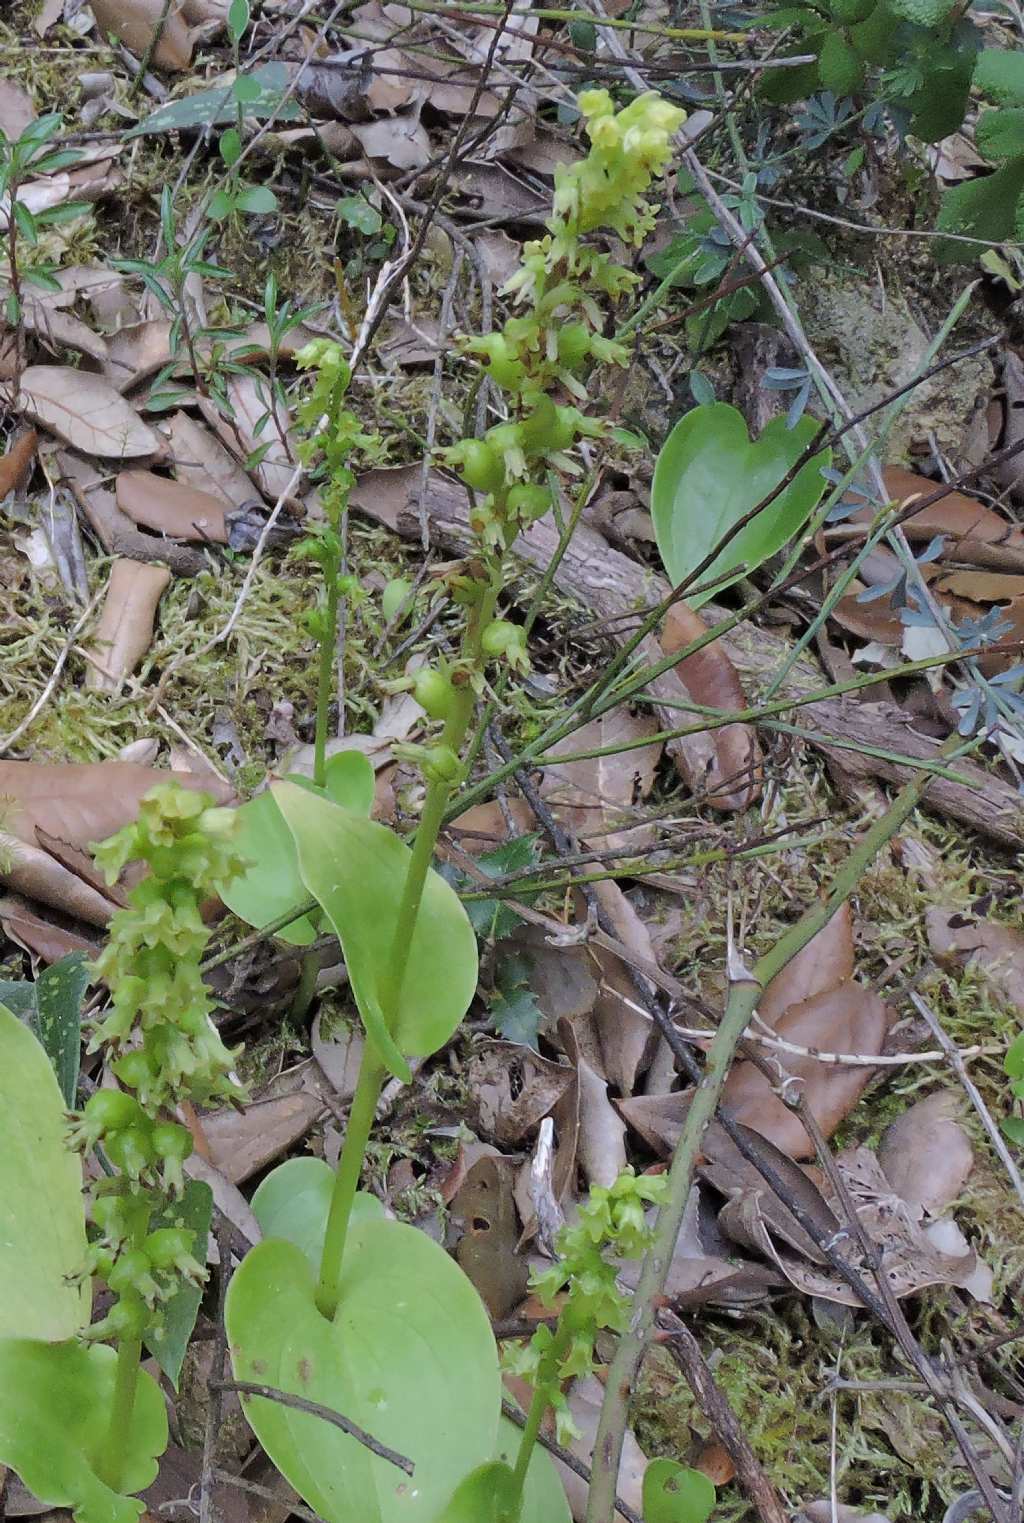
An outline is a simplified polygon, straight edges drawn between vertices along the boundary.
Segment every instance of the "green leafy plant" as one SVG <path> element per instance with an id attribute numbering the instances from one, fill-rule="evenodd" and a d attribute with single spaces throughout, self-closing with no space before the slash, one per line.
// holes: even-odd
<path id="1" fill-rule="evenodd" d="M 1004 1059 L 1004 1070 L 1010 1080 L 1010 1091 L 1015 1100 L 1024 1102 L 1024 1033 L 1020 1033 L 1011 1044 Z M 1015 1144 L 1024 1146 L 1024 1120 L 1018 1114 L 1003 1118 L 1001 1125 L 1004 1133 Z"/>
<path id="2" fill-rule="evenodd" d="M 695 407 L 675 425 L 658 455 L 652 491 L 652 513 L 659 553 L 671 582 L 676 586 L 699 567 L 722 540 L 783 482 L 814 437 L 818 425 L 805 416 L 789 427 L 785 418 L 773 419 L 755 442 L 750 440 L 742 414 L 726 403 L 710 403 Z M 720 578 L 719 587 L 752 570 L 783 547 L 802 527 L 825 491 L 824 472 L 832 458 L 826 449 L 804 462 L 777 496 L 729 539 L 705 573 L 706 579 Z M 695 608 L 714 594 L 710 590 L 687 598 Z"/>
<path id="3" fill-rule="evenodd" d="M 982 112 L 974 136 L 979 150 L 995 167 L 992 173 L 954 185 L 945 192 L 936 226 L 941 230 L 997 243 L 1007 239 L 1020 239 L 1024 228 L 1024 52 L 984 49 L 977 55 L 973 83 L 990 99 L 998 103 L 996 107 Z M 938 256 L 947 260 L 973 258 L 977 251 L 951 241 L 939 245 Z"/>

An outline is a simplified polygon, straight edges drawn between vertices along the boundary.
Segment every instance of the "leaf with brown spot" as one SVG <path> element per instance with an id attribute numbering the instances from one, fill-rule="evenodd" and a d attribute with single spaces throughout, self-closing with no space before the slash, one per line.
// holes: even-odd
<path id="1" fill-rule="evenodd" d="M 110 693 L 119 693 L 127 676 L 132 673 L 151 645 L 159 601 L 171 578 L 170 571 L 163 567 L 120 557 L 112 565 L 101 616 L 89 648 L 91 663 L 86 674 L 85 687 L 91 690 Z"/>
<path id="2" fill-rule="evenodd" d="M 934 1216 L 941 1214 L 959 1195 L 971 1172 L 974 1161 L 973 1149 L 966 1132 L 958 1120 L 962 1107 L 959 1096 L 951 1090 L 940 1090 L 914 1103 L 889 1125 L 879 1142 L 878 1161 L 889 1183 L 899 1196 L 909 1204 Z"/>
<path id="3" fill-rule="evenodd" d="M 873 991 L 855 979 L 851 979 L 789 1007 L 775 1026 L 777 1036 L 795 1045 L 830 1053 L 873 1057 L 881 1052 L 893 1015 Z M 723 1098 L 735 1119 L 756 1130 L 793 1159 L 812 1157 L 815 1149 L 798 1118 L 773 1091 L 771 1081 L 746 1060 L 734 1066 L 726 1082 Z M 788 1075 L 803 1077 L 802 1094 L 826 1137 L 830 1136 L 855 1105 L 874 1073 L 870 1067 L 844 1065 L 765 1048 L 768 1058 L 777 1060 Z"/>
<path id="4" fill-rule="evenodd" d="M 91 0 L 91 6 L 99 31 L 104 38 L 114 33 L 137 58 L 142 58 L 157 38 L 150 66 L 171 71 L 183 71 L 189 67 L 192 59 L 192 44 L 188 28 L 182 16 L 182 0 L 171 0 L 169 11 L 163 0 Z"/>
<path id="5" fill-rule="evenodd" d="M 548 753 L 555 765 L 545 765 L 540 792 L 565 830 L 594 849 L 640 852 L 652 841 L 652 826 L 635 822 L 638 803 L 650 794 L 662 748 L 660 743 L 636 745 L 657 731 L 657 723 L 648 715 L 633 714 L 622 704 L 576 731 Z M 595 758 L 558 762 L 559 755 L 629 745 L 630 749 Z"/>
<path id="6" fill-rule="evenodd" d="M 26 429 L 19 432 L 8 450 L 0 459 L 0 502 L 11 493 L 22 490 L 30 479 L 35 460 L 38 441 L 38 436 L 34 429 Z"/>
<path id="7" fill-rule="evenodd" d="M 160 454 L 162 441 L 103 377 L 61 366 L 31 366 L 23 373 L 16 405 L 40 425 L 68 444 L 87 453 L 112 458 L 128 458 Z"/>
<path id="8" fill-rule="evenodd" d="M 251 479 L 210 430 L 180 410 L 160 425 L 161 431 L 168 440 L 171 453 L 170 468 L 176 481 L 216 498 L 229 507 L 238 508 L 253 501 L 257 493 Z"/>
<path id="9" fill-rule="evenodd" d="M 710 737 L 712 748 L 705 769 L 705 784 L 711 806 L 726 812 L 746 809 L 760 797 L 762 775 L 760 750 L 754 729 L 749 724 L 727 724 L 692 739 L 705 742 Z M 739 678 L 720 640 L 714 640 L 678 662 L 673 672 L 695 703 L 725 711 L 741 711 L 748 706 Z M 674 654 L 708 632 L 701 616 L 681 602 L 669 609 L 662 624 L 660 643 L 665 655 Z"/>
<path id="10" fill-rule="evenodd" d="M 493 1319 L 499 1320 L 508 1316 L 526 1294 L 529 1274 L 525 1259 L 516 1253 L 519 1231 L 513 1188 L 514 1163 L 498 1155 L 480 1158 L 469 1170 L 464 1181 L 450 1202 L 450 1214 L 455 1230 L 462 1232 L 455 1250 L 456 1260 L 473 1283 Z"/>
<path id="11" fill-rule="evenodd" d="M 156 532 L 180 539 L 221 544 L 227 543 L 224 505 L 217 497 L 150 472 L 133 470 L 119 473 L 116 484 L 116 498 L 118 506 L 132 521 Z"/>
<path id="12" fill-rule="evenodd" d="M 1010 926 L 953 909 L 933 906 L 926 911 L 926 927 L 930 949 L 941 964 L 967 966 L 981 973 L 1003 999 L 1024 1012 L 1024 933 Z"/>

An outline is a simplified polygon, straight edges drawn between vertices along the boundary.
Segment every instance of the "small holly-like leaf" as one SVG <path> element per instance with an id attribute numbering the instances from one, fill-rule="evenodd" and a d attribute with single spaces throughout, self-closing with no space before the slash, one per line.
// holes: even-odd
<path id="1" fill-rule="evenodd" d="M 705 1523 L 714 1507 L 716 1499 L 715 1487 L 701 1472 L 684 1467 L 672 1460 L 662 1458 L 650 1462 L 645 1470 L 642 1489 L 643 1517 L 645 1523 Z"/>
<path id="2" fill-rule="evenodd" d="M 311 897 L 300 876 L 294 840 L 269 789 L 237 808 L 236 845 L 240 855 L 252 862 L 246 873 L 226 886 L 220 895 L 229 909 L 253 927 L 262 927 Z M 364 815 L 369 813 L 374 799 L 374 775 L 372 765 L 360 751 L 339 751 L 326 765 L 326 793 L 330 799 Z M 276 933 L 281 939 L 296 945 L 309 945 L 317 934 L 314 920 L 306 914 Z M 289 781 L 316 792 L 310 780 L 296 776 Z"/>
<path id="3" fill-rule="evenodd" d="M 537 862 L 537 836 L 533 834 L 517 837 L 488 852 L 482 854 L 476 859 L 478 868 L 489 877 L 499 877 L 529 868 Z M 471 900 L 466 907 L 472 926 L 479 936 L 498 941 L 510 935 L 521 923 L 520 917 L 497 900 Z M 535 895 L 521 895 L 527 903 Z"/>
<path id="4" fill-rule="evenodd" d="M 696 406 L 673 427 L 657 459 L 652 490 L 652 512 L 659 553 L 670 580 L 676 586 L 699 566 L 729 531 L 775 489 L 800 458 L 817 431 L 817 422 L 805 416 L 788 428 L 786 419 L 775 418 L 755 441 L 750 440 L 742 413 L 727 403 Z M 826 484 L 822 473 L 831 463 L 831 452 L 825 449 L 806 461 L 779 495 L 728 541 L 700 580 L 724 575 L 726 584 L 751 571 L 780 549 L 801 529 L 822 496 Z M 687 597 L 691 606 L 698 607 L 713 595 L 711 591 Z"/>
<path id="5" fill-rule="evenodd" d="M 314 1270 L 318 1271 L 336 1173 L 325 1161 L 311 1157 L 288 1159 L 269 1173 L 255 1192 L 251 1205 L 265 1238 L 278 1238 L 290 1242 L 302 1250 Z M 365 1192 L 357 1192 L 354 1198 L 352 1220 L 383 1218 L 383 1207 L 377 1197 Z"/>
<path id="6" fill-rule="evenodd" d="M 0 1463 L 13 1470 L 31 1493 L 48 1506 L 71 1508 L 77 1523 L 134 1523 L 144 1504 L 131 1494 L 152 1484 L 168 1437 L 165 1403 L 158 1385 L 145 1371 L 140 1371 L 131 1421 L 121 1436 L 122 1491 L 114 1491 L 99 1478 L 96 1467 L 107 1436 L 113 1397 L 117 1356 L 113 1349 L 99 1344 L 87 1346 L 75 1342 L 45 1343 L 23 1338 L 0 1338 Z"/>
<path id="7" fill-rule="evenodd" d="M 345 223 L 368 236 L 374 235 L 380 231 L 383 221 L 381 213 L 362 196 L 349 196 L 338 201 L 335 208 L 336 215 Z"/>
<path id="8" fill-rule="evenodd" d="M 176 1390 L 189 1340 L 193 1331 L 202 1297 L 202 1288 L 182 1281 L 181 1287 L 163 1306 L 161 1324 L 157 1332 L 147 1336 L 147 1346 Z M 212 1217 L 213 1197 L 210 1187 L 204 1182 L 190 1179 L 186 1182 L 182 1199 L 153 1219 L 152 1228 L 178 1227 L 190 1230 L 195 1234 L 191 1255 L 201 1264 L 205 1263 L 208 1236 Z"/>
<path id="9" fill-rule="evenodd" d="M 495 1029 L 506 1040 L 537 1049 L 537 1038 L 544 1016 L 528 983 L 529 969 L 525 961 L 513 953 L 500 958 L 496 972 L 496 993 L 491 1003 L 491 1016 Z"/>
<path id="10" fill-rule="evenodd" d="M 465 911 L 453 889 L 438 873 L 428 870 L 408 953 L 407 966 L 390 1028 L 382 1005 L 393 955 L 398 911 L 411 857 L 409 849 L 386 827 L 288 782 L 273 785 L 272 792 L 296 843 L 300 874 L 307 890 L 318 900 L 342 946 L 353 994 L 369 1039 L 390 1071 L 405 1082 L 411 1077 L 407 1057 L 432 1055 L 448 1040 L 464 1016 L 475 993 L 478 970 L 476 939 Z"/>
<path id="11" fill-rule="evenodd" d="M 332 1408 L 414 1463 L 412 1478 L 325 1420 L 266 1399 L 242 1397 L 246 1415 L 263 1447 L 286 1479 L 327 1523 L 432 1523 L 464 1475 L 493 1456 L 500 1408 L 500 1378 L 496 1348 L 486 1312 L 470 1282 L 443 1249 L 420 1231 L 396 1221 L 353 1220 L 348 1231 L 336 1316 L 328 1322 L 315 1305 L 316 1280 L 305 1253 L 292 1243 L 267 1239 L 250 1252 L 232 1279 L 226 1303 L 226 1323 L 236 1379 L 263 1383 Z"/>
<path id="12" fill-rule="evenodd" d="M 73 1336 L 89 1319 L 88 1287 L 72 1278 L 81 1272 L 87 1254 L 80 1159 L 66 1146 L 64 1115 L 65 1105 L 48 1056 L 32 1031 L 0 1004 L 0 1114 L 3 1118 L 3 1142 L 0 1158 L 0 1335 L 56 1342 Z"/>

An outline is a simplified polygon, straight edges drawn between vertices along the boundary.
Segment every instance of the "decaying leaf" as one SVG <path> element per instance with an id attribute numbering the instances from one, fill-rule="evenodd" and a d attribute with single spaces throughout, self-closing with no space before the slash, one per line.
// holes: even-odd
<path id="1" fill-rule="evenodd" d="M 173 0 L 167 11 L 162 0 L 91 0 L 91 7 L 101 34 L 105 36 L 116 35 L 132 53 L 141 58 L 151 45 L 163 18 L 163 24 L 151 61 L 155 67 L 172 71 L 188 69 L 192 58 L 192 44 L 188 28 L 183 18 L 181 0 Z"/>
<path id="2" fill-rule="evenodd" d="M 227 506 L 239 508 L 253 500 L 255 491 L 252 481 L 236 460 L 207 428 L 184 412 L 179 411 L 171 415 L 161 426 L 161 431 L 167 439 L 170 451 L 170 468 L 176 481 L 214 497 Z"/>
<path id="3" fill-rule="evenodd" d="M 45 963 L 52 963 L 73 952 L 84 952 L 92 959 L 98 957 L 101 947 L 100 937 L 89 937 L 84 930 L 71 929 L 42 914 L 26 900 L 15 894 L 0 895 L 0 926 L 11 941 Z"/>
<path id="4" fill-rule="evenodd" d="M 29 480 L 35 460 L 38 441 L 38 436 L 33 429 L 25 429 L 18 434 L 7 451 L 0 459 L 0 502 L 10 493 L 22 490 Z"/>
<path id="5" fill-rule="evenodd" d="M 881 1053 L 893 1014 L 873 991 L 853 978 L 789 1007 L 776 1026 L 776 1035 L 797 1047 L 841 1055 L 875 1056 Z M 769 1079 L 748 1061 L 734 1066 L 725 1084 L 724 1099 L 735 1119 L 761 1133 L 792 1158 L 813 1157 L 814 1147 L 797 1116 L 778 1098 Z M 778 1060 L 782 1074 L 802 1078 L 802 1094 L 826 1137 L 830 1136 L 855 1105 L 872 1076 L 872 1068 L 824 1061 L 763 1047 L 769 1061 Z"/>
<path id="6" fill-rule="evenodd" d="M 333 1089 L 336 1099 L 346 1104 L 354 1095 L 364 1043 L 362 1031 L 352 1026 L 340 1025 L 327 1036 L 323 1034 L 323 1008 L 315 1016 L 311 1032 L 311 1047 L 313 1055 Z"/>
<path id="7" fill-rule="evenodd" d="M 253 474 L 264 496 L 273 501 L 286 492 L 294 474 L 297 457 L 290 433 L 290 417 L 278 401 L 276 412 L 272 410 L 269 384 L 264 377 L 245 375 L 232 377 L 228 385 L 228 393 L 233 412 L 233 418 L 224 417 L 209 401 L 200 398 L 200 408 L 207 421 L 231 451 L 246 459 L 257 456 Z M 294 489 L 297 496 L 301 491 L 301 476 Z"/>
<path id="8" fill-rule="evenodd" d="M 997 570 L 1024 572 L 1024 532 L 976 499 L 954 490 L 910 518 L 902 525 L 910 544 L 927 543 L 938 533 L 949 537 L 941 555 L 943 560 L 955 560 Z M 927 497 L 938 488 L 935 482 L 899 467 L 889 467 L 884 472 L 885 483 L 894 500 L 902 504 L 915 497 Z"/>
<path id="9" fill-rule="evenodd" d="M 170 339 L 173 325 L 169 319 L 155 318 L 122 327 L 108 339 L 103 370 L 104 374 L 117 391 L 124 394 L 156 374 L 172 357 Z"/>
<path id="10" fill-rule="evenodd" d="M 540 793 L 568 833 L 586 841 L 589 848 L 640 852 L 650 843 L 651 826 L 635 822 L 637 804 L 650 794 L 662 748 L 658 743 L 635 746 L 657 731 L 657 722 L 649 715 L 634 714 L 622 704 L 581 728 L 549 752 L 556 764 L 544 768 Z M 559 755 L 628 745 L 634 748 L 601 757 L 559 762 Z"/>
<path id="11" fill-rule="evenodd" d="M 75 448 L 89 454 L 121 459 L 160 454 L 161 439 L 103 378 L 86 372 L 58 366 L 31 366 L 23 373 L 17 404 L 35 422 Z"/>
<path id="12" fill-rule="evenodd" d="M 591 955 L 600 978 L 591 1018 L 600 1048 L 602 1070 L 610 1084 L 622 1095 L 632 1094 L 639 1074 L 647 1067 L 656 1044 L 654 1021 L 639 1007 L 636 987 L 628 967 L 611 951 L 600 945 L 591 944 Z M 595 894 L 608 923 L 623 946 L 643 961 L 657 966 L 658 958 L 647 926 L 616 881 L 609 879 L 593 884 Z"/>
<path id="13" fill-rule="evenodd" d="M 895 1192 L 912 1207 L 917 1207 L 935 1217 L 945 1210 L 959 1195 L 972 1170 L 974 1157 L 970 1141 L 958 1118 L 963 1108 L 956 1092 L 940 1090 L 916 1102 L 888 1126 L 879 1143 L 878 1159 L 885 1176 Z"/>
<path id="14" fill-rule="evenodd" d="M 202 1128 L 208 1143 L 213 1164 L 231 1184 L 240 1184 L 263 1169 L 305 1137 L 324 1108 L 319 1096 L 296 1087 L 293 1092 L 258 1098 L 241 1110 L 228 1107 L 202 1118 Z"/>
<path id="15" fill-rule="evenodd" d="M 953 909 L 931 906 L 926 912 L 926 926 L 929 945 L 936 958 L 945 965 L 968 966 L 981 973 L 1002 998 L 1024 1011 L 1024 934 L 1010 926 Z"/>
<path id="16" fill-rule="evenodd" d="M 119 692 L 126 678 L 136 667 L 151 645 L 157 608 L 161 597 L 171 578 L 170 572 L 164 567 L 119 557 L 112 565 L 101 616 L 90 646 L 91 663 L 86 674 L 85 684 L 88 689 L 111 693 Z"/>
<path id="17" fill-rule="evenodd" d="M 529 1048 L 516 1044 L 492 1041 L 479 1044 L 467 1067 L 467 1081 L 478 1112 L 480 1133 L 501 1146 L 514 1146 L 522 1141 L 553 1108 L 574 1080 L 574 1070 L 569 1066 L 547 1060 Z"/>
<path id="18" fill-rule="evenodd" d="M 588 1060 L 581 1037 L 587 1018 L 582 1018 L 578 1023 L 562 1020 L 559 1024 L 559 1037 L 577 1076 L 579 1099 L 579 1130 L 577 1148 L 579 1162 L 588 1184 L 609 1187 L 626 1167 L 625 1126 L 609 1097 L 607 1080 Z M 596 1045 L 593 1034 L 589 1031 L 590 1045 Z"/>
<path id="19" fill-rule="evenodd" d="M 228 543 L 224 504 L 218 497 L 151 472 L 131 470 L 119 473 L 116 483 L 116 498 L 118 506 L 133 522 L 160 533 L 180 539 L 221 544 Z"/>
<path id="20" fill-rule="evenodd" d="M 492 1317 L 497 1320 L 507 1317 L 527 1293 L 528 1264 L 517 1252 L 519 1229 L 513 1189 L 514 1163 L 499 1156 L 487 1156 L 479 1159 L 469 1170 L 462 1184 L 449 1204 L 453 1227 L 462 1234 L 457 1243 L 455 1257 L 476 1288 Z"/>
<path id="21" fill-rule="evenodd" d="M 753 727 L 743 724 L 728 724 L 709 732 L 713 743 L 713 750 L 706 776 L 707 800 L 716 808 L 726 811 L 746 809 L 759 797 L 762 777 L 760 750 Z M 720 641 L 715 640 L 681 660 L 675 668 L 675 674 L 692 700 L 701 705 L 732 712 L 744 710 L 747 704 L 738 676 Z M 667 656 L 681 649 L 708 632 L 702 617 L 683 603 L 677 603 L 667 612 L 660 634 L 661 647 Z"/>
<path id="22" fill-rule="evenodd" d="M 766 988 L 758 1003 L 758 1015 L 763 1023 L 774 1030 L 780 1018 L 790 1006 L 824 992 L 854 975 L 853 923 L 850 905 L 847 900 L 819 932 L 792 958 Z"/>
<path id="23" fill-rule="evenodd" d="M 360 143 L 367 158 L 386 164 L 397 170 L 419 169 L 427 164 L 431 157 L 430 141 L 416 111 L 364 123 L 351 123 L 351 130 Z"/>
<path id="24" fill-rule="evenodd" d="M 6 136 L 9 141 L 16 141 L 35 118 L 35 112 L 30 95 L 12 78 L 0 79 L 0 129 Z"/>

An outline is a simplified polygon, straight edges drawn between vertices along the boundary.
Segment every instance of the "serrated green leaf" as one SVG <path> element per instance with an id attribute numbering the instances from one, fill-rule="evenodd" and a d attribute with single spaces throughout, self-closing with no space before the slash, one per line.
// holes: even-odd
<path id="1" fill-rule="evenodd" d="M 282 63 L 265 64 L 244 77 L 247 82 L 242 95 L 241 80 L 228 81 L 161 106 L 124 135 L 128 137 L 216 125 L 228 125 L 234 122 L 237 102 L 244 101 L 247 116 L 265 120 L 273 114 L 278 121 L 295 121 L 301 114 L 294 100 L 284 99 L 289 81 L 288 71 Z"/>
<path id="2" fill-rule="evenodd" d="M 1024 155 L 1024 106 L 984 111 L 979 117 L 975 131 L 976 144 L 980 152 L 989 160 L 1000 160 Z"/>
<path id="3" fill-rule="evenodd" d="M 806 415 L 791 429 L 781 417 L 772 421 L 755 442 L 750 440 L 742 414 L 726 403 L 696 406 L 673 427 L 657 459 L 652 490 L 652 513 L 659 552 L 667 573 L 674 586 L 684 580 L 712 552 L 726 534 L 783 480 L 815 435 L 818 425 Z M 822 472 L 831 462 L 831 452 L 825 449 L 806 462 L 771 504 L 734 535 L 700 580 L 733 572 L 729 582 L 752 570 L 781 549 L 801 529 L 826 489 Z M 692 606 L 699 607 L 713 592 L 687 596 Z"/>
<path id="4" fill-rule="evenodd" d="M 250 1205 L 265 1237 L 286 1240 L 301 1249 L 314 1271 L 318 1271 L 336 1173 L 325 1161 L 311 1157 L 288 1159 L 270 1172 L 256 1190 Z M 352 1221 L 383 1217 L 383 1206 L 375 1195 L 357 1191 L 353 1201 Z"/>
<path id="5" fill-rule="evenodd" d="M 327 1523 L 432 1523 L 464 1474 L 493 1456 L 500 1408 L 500 1380 L 496 1348 L 487 1315 L 472 1285 L 442 1248 L 418 1230 L 390 1220 L 353 1221 L 349 1230 L 341 1280 L 341 1297 L 334 1321 L 326 1321 L 315 1305 L 315 1276 L 302 1250 L 290 1243 L 268 1239 L 250 1252 L 231 1281 L 225 1319 L 236 1380 L 258 1381 L 330 1406 L 415 1463 L 411 1478 L 327 1422 L 264 1399 L 242 1397 L 246 1415 L 262 1445 L 286 1479 Z"/>
<path id="6" fill-rule="evenodd" d="M 716 1493 L 714 1485 L 701 1472 L 684 1467 L 671 1459 L 661 1458 L 650 1462 L 645 1470 L 642 1488 L 642 1507 L 644 1523 L 705 1523 L 715 1505 Z"/>
<path id="7" fill-rule="evenodd" d="M 117 1359 L 115 1351 L 104 1345 L 85 1345 L 75 1342 L 45 1343 L 23 1338 L 0 1339 L 0 1462 L 17 1473 L 29 1491 L 48 1506 L 72 1508 L 77 1523 L 132 1523 L 144 1510 L 142 1502 L 127 1494 L 143 1490 L 157 1477 L 157 1461 L 167 1445 L 167 1420 L 163 1396 L 154 1379 L 141 1370 L 131 1420 L 122 1437 L 122 1492 L 114 1492 L 98 1478 L 95 1467 L 107 1435 Z"/>
<path id="8" fill-rule="evenodd" d="M 194 1328 L 202 1298 L 202 1288 L 185 1283 L 163 1306 L 159 1336 L 146 1337 L 147 1346 L 176 1390 L 189 1340 Z M 207 1242 L 212 1218 L 213 1196 L 209 1185 L 202 1181 L 190 1179 L 186 1181 L 182 1199 L 154 1218 L 150 1228 L 179 1227 L 191 1230 L 195 1234 L 192 1255 L 201 1265 L 206 1261 Z"/>
<path id="9" fill-rule="evenodd" d="M 1024 158 L 1011 160 L 993 173 L 951 187 L 943 196 L 936 224 L 939 232 L 956 233 L 995 244 L 1015 236 L 1017 203 L 1024 189 Z M 936 247 L 936 257 L 943 262 L 974 262 L 979 252 L 975 246 L 941 240 Z"/>
<path id="10" fill-rule="evenodd" d="M 240 855 L 253 863 L 247 872 L 224 888 L 221 896 L 228 909 L 258 929 L 311 897 L 300 876 L 293 838 L 269 789 L 237 808 L 236 843 Z M 374 771 L 366 756 L 356 751 L 340 751 L 326 764 L 327 794 L 332 800 L 360 813 L 369 814 L 374 799 Z M 318 933 L 310 916 L 303 916 L 275 934 L 294 945 L 309 945 Z M 313 791 L 314 787 L 310 780 L 294 776 L 290 780 Z"/>
<path id="11" fill-rule="evenodd" d="M 37 1037 L 9 1010 L 0 1004 L 0 1111 L 4 1141 L 0 1151 L 0 1335 L 54 1342 L 70 1338 L 89 1320 L 88 1286 L 71 1278 L 83 1269 L 86 1251 L 81 1162 L 66 1146 L 63 1099 L 49 1059 Z"/>
<path id="12" fill-rule="evenodd" d="M 888 0 L 889 11 L 896 16 L 920 26 L 934 27 L 944 20 L 957 0 Z"/>
<path id="13" fill-rule="evenodd" d="M 478 968 L 476 938 L 463 906 L 449 884 L 436 872 L 428 869 L 395 1018 L 389 1031 L 382 1008 L 383 991 L 393 951 L 398 909 L 412 854 L 390 829 L 288 782 L 273 785 L 272 791 L 295 841 L 302 879 L 309 892 L 318 900 L 341 943 L 355 1001 L 368 1036 L 391 1072 L 408 1083 L 408 1056 L 430 1056 L 450 1038 L 464 1016 L 475 993 Z"/>
<path id="14" fill-rule="evenodd" d="M 477 860 L 478 867 L 487 877 L 498 877 L 534 866 L 537 859 L 537 835 L 533 834 L 515 838 L 490 851 L 481 854 Z M 522 923 L 520 917 L 499 900 L 471 900 L 466 907 L 472 925 L 478 936 L 498 941 L 510 935 Z M 537 897 L 535 893 L 521 896 L 526 903 Z"/>
<path id="15" fill-rule="evenodd" d="M 979 51 L 976 57 L 973 76 L 974 87 L 993 101 L 1024 105 L 1024 52 L 1018 49 L 986 48 Z"/>

